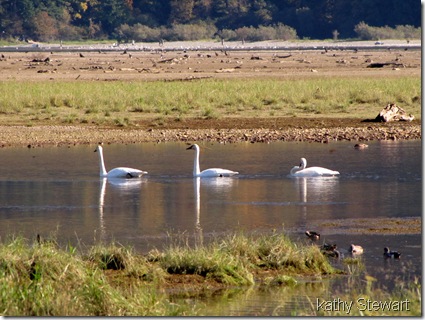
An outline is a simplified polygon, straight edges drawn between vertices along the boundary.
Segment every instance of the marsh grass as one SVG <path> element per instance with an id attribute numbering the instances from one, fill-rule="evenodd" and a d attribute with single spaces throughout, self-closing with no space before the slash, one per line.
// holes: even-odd
<path id="1" fill-rule="evenodd" d="M 36 121 L 61 121 L 67 123 L 89 122 L 110 124 L 119 126 L 131 124 L 140 120 L 162 116 L 174 118 L 184 117 L 191 118 L 217 118 L 229 116 L 252 117 L 288 116 L 295 117 L 330 117 L 374 118 L 379 111 L 389 103 L 396 103 L 419 119 L 421 101 L 420 78 L 411 77 L 369 79 L 355 78 L 329 78 L 294 80 L 251 79 L 215 80 L 208 79 L 191 82 L 126 82 L 122 81 L 101 83 L 85 82 L 3 82 L 0 87 L 0 116 L 5 115 L 9 121 L 16 115 L 16 120 L 28 118 L 32 115 L 46 112 L 53 116 L 49 118 L 37 117 Z M 130 119 L 124 123 L 113 119 Z"/>
<path id="2" fill-rule="evenodd" d="M 176 241 L 163 251 L 153 250 L 147 255 L 139 255 L 130 248 L 114 243 L 88 247 L 68 245 L 61 249 L 55 241 L 30 241 L 18 236 L 4 240 L 0 245 L 0 315 L 13 316 L 136 316 L 148 316 L 199 315 L 204 303 L 187 304 L 183 301 L 177 302 L 161 288 L 166 288 L 169 277 L 195 275 L 204 279 L 204 283 L 199 285 L 202 292 L 215 284 L 226 287 L 251 288 L 259 283 L 263 287 L 297 287 L 299 278 L 314 276 L 317 280 L 324 275 L 328 277 L 342 272 L 333 268 L 315 245 L 299 245 L 292 242 L 284 235 L 278 233 L 257 236 L 240 233 L 221 239 L 214 239 L 210 244 L 191 247 L 185 242 Z M 395 293 L 399 297 L 403 297 L 407 294 L 417 301 L 418 285 L 415 290 L 402 288 Z M 388 297 L 383 291 L 375 292 L 370 285 L 366 287 L 368 296 Z M 173 292 L 178 292 L 178 288 L 173 287 Z M 265 276 L 261 277 L 263 271 Z"/>
<path id="3" fill-rule="evenodd" d="M 164 296 L 159 294 L 158 287 L 165 283 L 169 275 L 199 275 L 210 281 L 228 286 L 250 286 L 255 284 L 253 272 L 258 268 L 267 268 L 261 262 L 267 254 L 269 260 L 273 260 L 273 267 L 296 275 L 297 271 L 293 268 L 289 269 L 278 257 L 271 257 L 277 254 L 269 248 L 275 248 L 279 242 L 274 235 L 273 245 L 265 246 L 266 238 L 254 238 L 239 235 L 215 241 L 207 246 L 192 248 L 186 245 L 172 245 L 163 252 L 153 251 L 147 256 L 138 255 L 131 249 L 115 244 L 94 246 L 86 250 L 71 246 L 61 248 L 54 242 L 31 242 L 20 237 L 9 239 L 0 245 L 0 297 L 1 315 L 121 315 L 156 315 L 193 314 L 194 310 L 172 303 Z M 301 248 L 288 246 L 286 250 L 299 250 L 287 255 L 294 256 L 306 254 L 301 260 L 310 261 L 317 258 L 326 262 L 322 257 L 308 254 Z M 325 270 L 314 268 L 309 273 L 320 274 L 332 270 L 329 264 Z M 307 271 L 309 263 L 300 263 L 304 266 L 299 270 L 303 276 Z M 286 282 L 285 278 L 280 277 L 272 283 Z M 261 253 L 256 251 L 266 246 L 270 249 L 263 249 Z"/>

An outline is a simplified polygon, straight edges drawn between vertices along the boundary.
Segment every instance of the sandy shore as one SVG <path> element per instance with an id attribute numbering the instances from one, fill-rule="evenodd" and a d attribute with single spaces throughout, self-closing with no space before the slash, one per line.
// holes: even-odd
<path id="1" fill-rule="evenodd" d="M 304 141 L 322 143 L 330 143 L 336 141 L 345 141 L 362 142 L 376 140 L 404 140 L 421 139 L 421 123 L 398 123 L 391 125 L 373 125 L 358 127 L 302 128 L 273 128 L 213 129 L 209 128 L 199 129 L 187 129 L 103 128 L 92 126 L 33 126 L 29 127 L 23 126 L 3 126 L 0 130 L 0 143 L 1 147 L 20 146 L 34 147 L 49 146 L 60 146 L 86 144 L 96 144 L 100 142 L 109 144 L 118 143 L 130 144 L 134 143 L 151 142 L 184 141 L 182 142 L 205 141 L 224 143 L 246 142 L 257 143 L 255 142 L 266 143 L 274 141 Z"/>

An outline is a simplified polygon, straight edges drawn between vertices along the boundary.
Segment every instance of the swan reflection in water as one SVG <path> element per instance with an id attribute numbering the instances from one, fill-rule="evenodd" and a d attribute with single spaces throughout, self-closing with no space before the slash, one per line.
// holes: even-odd
<path id="1" fill-rule="evenodd" d="M 203 232 L 201 224 L 201 194 L 200 190 L 201 188 L 201 184 L 206 187 L 211 191 L 228 191 L 228 189 L 232 187 L 235 180 L 234 178 L 224 177 L 214 177 L 203 179 L 200 177 L 196 177 L 192 179 L 194 184 L 195 206 L 195 245 L 199 246 L 203 246 Z"/>
<path id="2" fill-rule="evenodd" d="M 338 177 L 293 177 L 293 180 L 298 190 L 300 201 L 302 205 L 302 217 L 305 224 L 307 223 L 307 209 L 309 204 L 315 205 L 319 205 L 329 203 L 334 201 L 335 194 L 339 185 L 339 181 Z M 306 225 L 302 227 L 307 227 Z"/>
<path id="3" fill-rule="evenodd" d="M 104 243 L 106 236 L 106 232 L 104 220 L 104 211 L 106 188 L 107 182 L 114 188 L 123 192 L 125 191 L 129 191 L 140 188 L 144 180 L 145 179 L 130 179 L 108 178 L 101 178 L 101 184 L 99 196 L 99 220 L 100 242 Z"/>

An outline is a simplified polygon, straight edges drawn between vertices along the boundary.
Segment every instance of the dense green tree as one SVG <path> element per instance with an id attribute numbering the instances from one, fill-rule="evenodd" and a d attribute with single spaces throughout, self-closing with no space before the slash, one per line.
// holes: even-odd
<path id="1" fill-rule="evenodd" d="M 0 0 L 0 30 L 2 38 L 19 37 L 30 37 L 52 39 L 58 37 L 62 39 L 93 38 L 102 36 L 112 38 L 120 34 L 140 34 L 142 30 L 158 29 L 155 34 L 162 33 L 165 27 L 172 31 L 181 30 L 192 35 L 205 33 L 195 29 L 205 23 L 231 38 L 238 34 L 244 34 L 248 31 L 252 33 L 256 27 L 265 34 L 273 34 L 271 27 L 279 25 L 287 26 L 296 32 L 300 37 L 320 39 L 329 38 L 336 34 L 341 38 L 356 37 L 355 27 L 362 21 L 366 26 L 382 27 L 387 26 L 392 27 L 408 25 L 414 27 L 421 27 L 421 3 L 416 0 Z"/>
<path id="2" fill-rule="evenodd" d="M 147 0 L 133 0 L 133 17 L 134 23 L 144 23 L 152 27 L 156 27 L 167 24 L 170 16 L 171 6 L 169 1 Z"/>
<path id="3" fill-rule="evenodd" d="M 170 24 L 174 24 L 189 23 L 193 20 L 194 0 L 171 0 L 170 3 L 171 9 L 169 21 L 170 21 Z"/>
<path id="4" fill-rule="evenodd" d="M 88 14 L 90 21 L 96 24 L 100 25 L 104 33 L 109 34 L 113 34 L 116 28 L 122 24 L 127 23 L 130 17 L 131 7 L 129 7 L 128 2 L 124 0 L 90 0 L 88 8 Z"/>
<path id="5" fill-rule="evenodd" d="M 194 5 L 193 12 L 195 17 L 199 20 L 211 20 L 212 18 L 212 9 L 214 0 L 196 0 L 194 1 Z"/>
<path id="6" fill-rule="evenodd" d="M 248 11 L 245 17 L 244 16 L 244 21 L 246 21 L 247 22 L 242 24 L 246 25 L 258 26 L 261 25 L 267 25 L 271 23 L 272 21 L 272 15 L 270 9 L 270 7 L 265 0 L 253 0 L 250 4 Z"/>

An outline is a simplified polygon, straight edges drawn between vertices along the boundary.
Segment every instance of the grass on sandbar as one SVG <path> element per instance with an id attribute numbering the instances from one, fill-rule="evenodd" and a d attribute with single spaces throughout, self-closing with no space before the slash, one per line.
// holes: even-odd
<path id="1" fill-rule="evenodd" d="M 315 79 L 285 80 L 261 79 L 203 80 L 189 83 L 156 81 L 152 82 L 121 82 L 105 83 L 52 81 L 38 82 L 3 82 L 0 89 L 0 121 L 15 124 L 25 122 L 34 124 L 48 122 L 70 124 L 86 123 L 102 125 L 128 126 L 144 120 L 151 120 L 160 117 L 165 117 L 173 119 L 196 118 L 208 119 L 232 116 L 241 117 L 344 117 L 369 119 L 375 117 L 388 103 L 395 103 L 419 119 L 421 115 L 421 77 L 405 77 L 372 79 L 356 78 L 326 78 Z"/>

